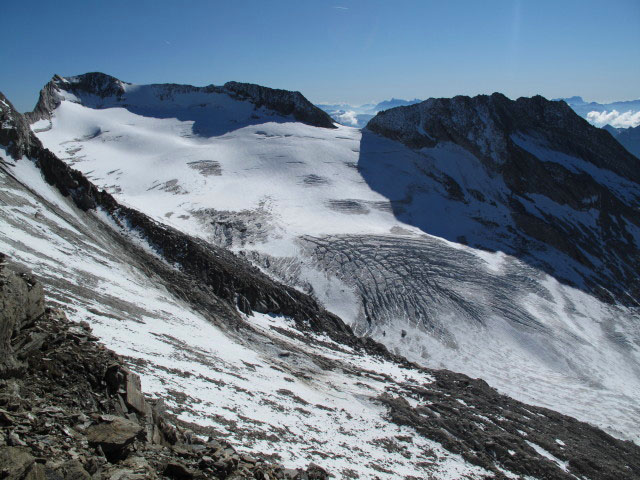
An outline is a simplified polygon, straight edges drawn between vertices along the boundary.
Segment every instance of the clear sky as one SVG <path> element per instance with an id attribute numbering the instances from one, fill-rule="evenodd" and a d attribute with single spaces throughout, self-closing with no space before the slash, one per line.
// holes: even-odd
<path id="1" fill-rule="evenodd" d="M 132 83 L 187 83 L 195 85 L 220 84 L 230 80 L 251 82 L 273 87 L 299 90 L 314 102 L 346 101 L 354 105 L 392 97 L 421 98 L 497 92 L 513 97 L 541 94 L 550 98 L 578 95 L 596 101 L 640 99 L 640 0 L 472 0 L 408 1 L 343 0 L 247 1 L 82 0 L 4 1 L 0 11 L 3 38 L 0 47 L 0 88 L 20 110 L 30 110 L 36 102 L 39 89 L 56 73 L 64 76 L 100 70 Z"/>

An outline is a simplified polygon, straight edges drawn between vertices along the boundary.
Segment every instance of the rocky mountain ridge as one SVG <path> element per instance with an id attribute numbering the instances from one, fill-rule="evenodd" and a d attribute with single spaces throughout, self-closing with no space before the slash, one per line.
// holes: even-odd
<path id="1" fill-rule="evenodd" d="M 620 129 L 615 136 L 616 140 L 620 143 L 631 153 L 640 159 L 640 125 L 635 127 L 630 127 L 626 129 Z"/>
<path id="2" fill-rule="evenodd" d="M 152 95 L 161 100 L 165 100 L 173 96 L 186 93 L 205 94 L 222 94 L 251 102 L 257 108 L 264 107 L 282 116 L 291 116 L 299 122 L 325 128 L 335 128 L 332 120 L 327 114 L 310 103 L 301 93 L 269 88 L 247 83 L 228 82 L 223 86 L 210 85 L 203 87 L 196 87 L 188 85 L 166 84 L 155 84 L 149 86 L 152 91 Z M 52 113 L 60 104 L 62 91 L 68 92 L 79 97 L 95 97 L 95 101 L 101 105 L 127 107 L 127 90 L 136 86 L 103 73 L 94 72 L 65 78 L 55 74 L 41 91 L 38 101 L 33 111 L 25 114 L 30 123 L 43 119 L 49 119 Z"/>
<path id="3" fill-rule="evenodd" d="M 609 139 L 606 134 L 575 114 L 566 103 L 549 101 L 540 96 L 528 98 L 522 97 L 514 101 L 499 93 L 495 93 L 489 96 L 481 95 L 474 97 L 457 96 L 450 99 L 430 99 L 415 105 L 395 108 L 381 112 L 366 125 L 369 130 L 399 141 L 413 148 L 433 147 L 444 141 L 452 141 L 460 145 L 489 164 L 504 165 L 508 160 L 511 136 L 517 133 L 535 131 L 551 147 L 564 153 L 582 158 L 598 167 L 607 169 L 638 183 L 640 175 L 634 165 L 637 159 Z"/>
<path id="4" fill-rule="evenodd" d="M 510 241 L 512 247 L 533 251 L 538 247 L 526 240 L 527 236 L 561 251 L 597 275 L 586 277 L 588 289 L 603 298 L 637 306 L 640 289 L 635 272 L 638 268 L 638 250 L 633 231 L 640 226 L 640 215 L 635 202 L 640 196 L 640 161 L 626 150 L 605 131 L 594 127 L 574 113 L 566 103 L 547 100 L 541 97 L 523 98 L 513 101 L 500 94 L 488 96 L 466 97 L 461 96 L 450 99 L 431 99 L 416 105 L 388 110 L 380 113 L 368 123 L 367 130 L 402 143 L 412 149 L 427 152 L 447 144 L 457 144 L 479 160 L 489 175 L 499 178 L 504 182 L 507 191 L 492 200 L 506 206 L 514 225 L 524 236 Z M 562 208 L 570 208 L 578 212 L 597 212 L 596 229 L 579 221 L 575 226 L 558 216 L 557 209 L 525 206 L 531 196 L 543 195 Z M 622 192 L 604 177 L 611 172 L 628 184 L 628 191 Z M 463 188 L 452 179 L 451 190 L 457 192 L 459 201 L 467 202 Z M 610 257 L 607 267 L 599 270 L 598 262 Z M 491 241 L 477 240 L 477 246 L 488 248 Z M 486 197 L 490 192 L 481 192 Z"/>

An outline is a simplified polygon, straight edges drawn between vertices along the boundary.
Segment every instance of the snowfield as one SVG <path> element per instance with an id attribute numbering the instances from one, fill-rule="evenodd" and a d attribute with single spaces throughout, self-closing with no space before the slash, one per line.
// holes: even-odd
<path id="1" fill-rule="evenodd" d="M 314 295 L 326 308 L 339 315 L 361 335 L 370 335 L 396 352 L 429 367 L 446 368 L 480 378 L 516 399 L 550 408 L 601 427 L 613 435 L 640 443 L 640 316 L 637 309 L 605 304 L 576 288 L 569 287 L 528 263 L 508 254 L 501 242 L 508 228 L 492 230 L 495 240 L 492 251 L 470 248 L 456 238 L 464 231 L 467 243 L 486 235 L 488 224 L 508 225 L 507 211 L 486 208 L 486 200 L 500 202 L 505 190 L 500 180 L 484 174 L 473 156 L 452 144 L 415 153 L 398 143 L 344 125 L 332 130 L 305 125 L 220 94 L 159 93 L 158 86 L 126 86 L 125 99 L 67 97 L 48 119 L 31 125 L 45 146 L 124 203 L 184 232 L 240 252 L 269 274 Z M 285 361 L 265 343 L 262 357 L 233 341 L 208 342 L 223 335 L 152 286 L 122 259 L 102 260 L 106 247 L 97 240 L 74 265 L 65 264 L 55 250 L 45 262 L 11 245 L 19 239 L 4 231 L 0 247 L 33 265 L 38 275 L 94 277 L 96 291 L 135 306 L 144 297 L 136 323 L 91 313 L 85 299 L 78 303 L 78 316 L 90 316 L 100 336 L 115 350 L 138 360 L 146 391 L 177 390 L 194 399 L 192 412 L 183 414 L 190 422 L 222 426 L 204 419 L 219 416 L 241 428 L 248 417 L 268 435 L 275 423 L 282 426 L 279 437 L 315 431 L 319 442 L 340 457 L 345 470 L 363 454 L 349 446 L 349 430 L 360 428 L 373 446 L 376 436 L 403 435 L 380 420 L 380 411 L 364 392 L 383 388 L 382 382 L 368 381 L 364 387 L 343 376 L 312 384 L 273 369 Z M 447 175 L 468 190 L 483 192 L 490 198 L 465 203 L 451 200 L 442 184 Z M 290 348 L 303 348 L 271 331 L 275 323 L 286 329 L 287 319 L 256 316 L 246 319 L 268 338 L 290 343 Z M 606 183 L 623 194 L 634 189 L 609 171 L 597 172 Z M 567 222 L 595 223 L 594 213 L 557 210 Z M 46 228 L 40 251 L 51 241 L 63 252 L 76 248 Z M 30 217 L 35 207 L 26 205 L 5 215 L 20 215 L 33 231 L 44 228 Z M 292 462 L 319 457 L 285 447 L 281 457 Z M 421 477 L 399 454 L 392 459 L 395 471 Z M 389 455 L 368 445 L 369 461 L 383 462 Z M 566 278 L 579 278 L 580 267 L 564 260 Z M 531 138 L 517 137 L 523 148 L 545 150 Z M 408 447 L 413 455 L 424 449 L 443 455 L 434 444 Z M 315 411 L 310 419 L 302 411 L 307 403 L 332 409 Z M 24 183 L 36 181 L 26 167 L 17 167 Z M 533 210 L 551 200 L 541 196 L 524 206 Z M 293 390 L 306 404 L 273 392 Z M 396 218 L 399 206 L 412 218 L 411 225 Z M 471 469 L 452 456 L 448 468 Z M 551 158 L 584 169 L 577 159 Z M 425 172 L 431 173 L 419 187 L 411 183 Z M 560 252 L 548 249 L 548 262 L 556 262 Z M 244 377 L 231 387 L 227 375 Z M 210 382 L 212 364 L 222 371 Z M 324 374 L 311 364 L 296 367 Z M 255 450 L 263 449 L 265 439 L 255 439 Z M 446 475 L 461 476 L 464 470 L 448 470 Z M 356 362 L 345 352 L 339 362 Z M 370 369 L 383 372 L 386 366 L 375 364 Z M 171 368 L 189 373 L 177 378 Z M 346 424 L 347 434 L 333 429 Z M 410 190 L 409 198 L 395 195 Z M 336 388 L 320 390 L 331 383 Z"/>
<path id="2" fill-rule="evenodd" d="M 0 233 L 0 251 L 6 252 L 14 263 L 31 267 L 47 287 L 49 303 L 62 305 L 72 321 L 88 320 L 96 333 L 109 348 L 124 356 L 141 376 L 144 391 L 165 400 L 168 411 L 211 432 L 227 438 L 250 452 L 264 452 L 291 467 L 330 462 L 332 472 L 347 479 L 355 472 L 365 478 L 394 478 L 411 476 L 419 478 L 486 478 L 490 473 L 445 450 L 440 444 L 417 435 L 413 429 L 395 425 L 386 419 L 386 408 L 375 399 L 379 394 L 402 385 L 425 385 L 432 381 L 429 375 L 357 353 L 322 336 L 314 337 L 315 347 L 299 339 L 299 333 L 288 319 L 256 313 L 244 320 L 254 327 L 249 337 L 221 329 L 177 299 L 142 267 L 136 254 L 118 249 L 109 233 L 113 226 L 100 211 L 88 218 L 42 179 L 38 168 L 27 157 L 14 163 L 0 150 L 3 167 L 0 171 L 0 219 L 4 227 Z"/>

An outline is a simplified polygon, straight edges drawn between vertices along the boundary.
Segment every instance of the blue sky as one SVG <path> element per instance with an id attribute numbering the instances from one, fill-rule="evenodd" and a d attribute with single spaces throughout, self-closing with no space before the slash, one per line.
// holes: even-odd
<path id="1" fill-rule="evenodd" d="M 31 110 L 39 90 L 55 72 L 64 76 L 99 70 L 133 83 L 187 83 L 195 85 L 220 84 L 230 80 L 253 82 L 272 87 L 299 90 L 314 102 L 343 101 L 357 104 L 394 97 L 421 98 L 497 92 L 513 97 L 541 94 L 550 98 L 577 95 L 596 101 L 640 99 L 640 0 L 577 1 L 565 0 L 390 1 L 311 1 L 162 1 L 121 0 L 99 1 L 25 1 L 4 1 L 2 8 L 3 41 L 0 50 L 0 88 L 20 110 Z"/>

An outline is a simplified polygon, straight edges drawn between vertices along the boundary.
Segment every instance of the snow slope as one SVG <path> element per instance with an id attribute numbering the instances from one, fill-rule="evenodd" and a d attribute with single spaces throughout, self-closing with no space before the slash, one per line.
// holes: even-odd
<path id="1" fill-rule="evenodd" d="M 150 246 L 130 232 L 121 230 L 103 211 L 86 215 L 44 181 L 37 167 L 26 157 L 15 163 L 0 149 L 0 251 L 8 254 L 13 262 L 31 268 L 47 287 L 49 303 L 61 305 L 73 321 L 89 320 L 95 332 L 107 346 L 127 358 L 134 370 L 141 374 L 144 392 L 166 399 L 167 409 L 186 422 L 192 422 L 204 433 L 208 431 L 226 437 L 247 452 L 273 451 L 286 466 L 304 466 L 311 462 L 328 465 L 337 476 L 360 475 L 364 478 L 426 477 L 441 478 L 484 478 L 491 473 L 471 464 L 408 427 L 397 426 L 386 418 L 386 410 L 375 398 L 383 392 L 406 385 L 428 385 L 433 379 L 426 373 L 400 368 L 397 364 L 360 354 L 319 335 L 314 346 L 302 340 L 288 318 L 256 314 L 244 318 L 248 324 L 242 334 L 226 331 L 173 295 L 142 261 Z M 118 239 L 120 235 L 129 236 L 132 244 L 141 247 L 140 252 Z"/>
<path id="2" fill-rule="evenodd" d="M 607 304 L 555 279 L 529 262 L 502 252 L 500 229 L 509 230 L 505 212 L 486 206 L 505 192 L 500 180 L 485 173 L 474 157 L 452 144 L 416 152 L 394 142 L 341 125 L 336 129 L 315 128 L 218 95 L 157 93 L 159 87 L 127 86 L 124 100 L 65 98 L 50 118 L 31 125 L 43 144 L 124 203 L 194 236 L 237 250 L 272 275 L 315 295 L 325 306 L 351 324 L 359 334 L 370 335 L 400 353 L 427 366 L 448 368 L 482 378 L 515 398 L 554 409 L 599 426 L 619 437 L 640 441 L 640 333 L 637 308 Z M 535 211 L 546 204 L 568 222 L 596 222 L 593 212 L 566 211 L 542 195 L 524 206 Z M 460 232 L 483 239 L 491 222 L 498 224 L 493 251 L 475 249 L 455 240 Z M 476 191 L 497 197 L 454 202 L 443 178 L 451 177 L 468 192 Z M 579 279 L 583 268 L 551 248 L 546 253 L 548 261 L 564 267 L 566 276 Z M 411 195 L 397 198 L 373 186 L 376 181 Z M 608 170 L 602 175 L 625 192 L 630 191 Z M 398 221 L 398 206 L 405 208 L 408 217 Z"/>

